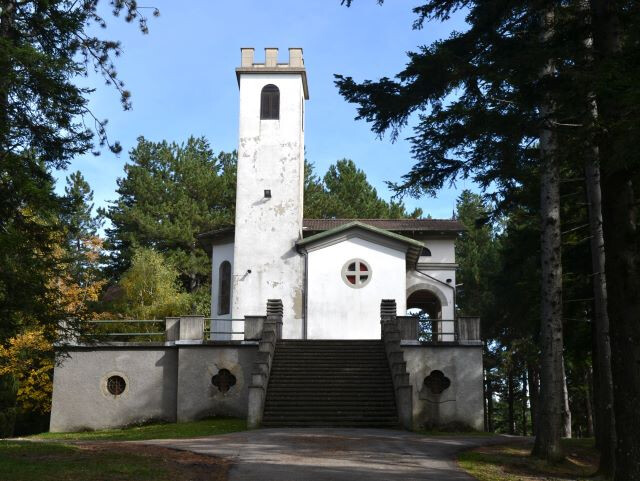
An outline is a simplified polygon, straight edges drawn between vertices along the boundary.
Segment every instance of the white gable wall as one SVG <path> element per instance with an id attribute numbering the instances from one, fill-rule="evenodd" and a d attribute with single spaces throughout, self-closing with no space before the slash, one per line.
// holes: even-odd
<path id="1" fill-rule="evenodd" d="M 308 251 L 307 310 L 307 339 L 380 339 L 380 303 L 382 299 L 396 299 L 399 314 L 406 310 L 406 252 L 355 237 L 330 245 Z M 347 261 L 356 258 L 364 261 L 371 267 L 371 278 L 368 284 L 358 289 L 349 286 L 342 280 L 342 268 Z"/>

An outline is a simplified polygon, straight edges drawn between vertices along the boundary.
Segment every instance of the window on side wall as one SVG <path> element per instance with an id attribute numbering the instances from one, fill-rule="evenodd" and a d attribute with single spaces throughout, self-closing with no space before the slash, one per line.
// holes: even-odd
<path id="1" fill-rule="evenodd" d="M 225 261 L 220 264 L 219 270 L 218 289 L 218 315 L 225 315 L 230 313 L 231 281 L 231 265 L 229 261 Z"/>

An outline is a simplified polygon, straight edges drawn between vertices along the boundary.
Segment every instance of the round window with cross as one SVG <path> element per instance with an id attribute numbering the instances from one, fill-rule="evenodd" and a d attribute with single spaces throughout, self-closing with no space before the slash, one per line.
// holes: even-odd
<path id="1" fill-rule="evenodd" d="M 360 259 L 352 259 L 345 263 L 342 269 L 342 276 L 343 280 L 349 287 L 356 288 L 360 288 L 366 285 L 371 279 L 372 272 L 370 266 L 364 261 Z"/>

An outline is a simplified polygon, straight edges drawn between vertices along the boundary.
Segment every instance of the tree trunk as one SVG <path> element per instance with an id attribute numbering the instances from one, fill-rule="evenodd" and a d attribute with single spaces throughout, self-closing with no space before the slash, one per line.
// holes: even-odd
<path id="1" fill-rule="evenodd" d="M 522 399 L 522 435 L 527 437 L 527 414 L 526 416 L 527 410 L 527 372 L 523 368 L 522 383 L 523 394 Z"/>
<path id="2" fill-rule="evenodd" d="M 605 130 L 598 136 L 601 174 L 603 229 L 606 253 L 606 279 L 608 299 L 607 308 L 610 326 L 611 359 L 616 440 L 614 481 L 640 481 L 640 418 L 638 411 L 640 399 L 640 251 L 638 225 L 638 202 L 635 195 L 633 180 L 638 181 L 638 169 L 632 162 L 625 162 L 626 153 L 616 151 L 616 136 L 620 135 L 615 128 L 625 107 L 615 95 L 597 93 L 598 117 Z M 596 73 L 602 68 L 606 72 L 620 59 L 621 47 L 621 29 L 617 11 L 618 3 L 605 0 L 591 0 Z"/>
<path id="3" fill-rule="evenodd" d="M 562 437 L 568 438 L 572 438 L 572 419 L 570 407 L 569 402 L 569 398 L 567 384 L 566 370 L 563 362 L 563 370 L 562 374 L 563 380 L 563 418 Z"/>
<path id="4" fill-rule="evenodd" d="M 488 432 L 494 432 L 493 417 L 494 410 L 493 399 L 493 389 L 492 382 L 488 376 L 487 385 L 487 410 Z"/>
<path id="5" fill-rule="evenodd" d="M 564 385 L 562 313 L 562 266 L 561 261 L 559 191 L 559 167 L 553 155 L 554 138 L 551 130 L 544 130 L 541 136 L 542 163 L 543 167 L 541 177 L 541 207 L 542 225 L 541 260 L 542 282 L 541 317 L 541 361 L 539 406 L 538 413 L 536 439 L 533 452 L 536 456 L 552 461 L 557 461 L 563 458 L 560 442 L 562 431 L 564 407 Z"/>
<path id="6" fill-rule="evenodd" d="M 562 432 L 564 388 L 562 304 L 562 267 L 560 209 L 560 186 L 559 163 L 556 158 L 556 143 L 555 133 L 552 129 L 553 111 L 553 101 L 548 96 L 540 109 L 542 124 L 539 141 L 541 164 L 541 201 L 540 205 L 541 225 L 541 320 L 540 336 L 541 346 L 540 403 L 538 412 L 537 429 L 533 452 L 535 456 L 554 462 L 564 459 L 560 441 Z M 545 41 L 553 34 L 554 15 L 553 11 L 547 11 L 544 16 Z M 554 68 L 551 60 L 542 73 L 542 77 L 553 75 Z"/>
<path id="7" fill-rule="evenodd" d="M 605 275 L 605 250 L 602 219 L 602 203 L 600 183 L 600 169 L 597 162 L 598 156 L 598 151 L 595 146 L 592 150 L 593 157 L 585 162 L 585 175 L 590 231 L 591 236 L 590 243 L 593 276 L 592 281 L 594 297 L 594 337 L 595 349 L 593 362 L 596 367 L 595 371 L 597 382 L 597 395 L 595 399 L 596 410 L 597 436 L 596 443 L 600 451 L 599 471 L 606 475 L 610 475 L 614 472 L 616 435 L 615 434 L 615 421 L 613 407 L 613 387 L 611 367 L 611 351 L 609 333 L 609 319 L 607 311 L 607 287 Z M 592 110 L 595 118 L 597 113 L 594 106 Z"/>
<path id="8" fill-rule="evenodd" d="M 638 299 L 640 292 L 640 264 L 637 249 L 638 235 L 636 221 L 638 215 L 633 187 L 626 173 L 612 173 L 603 183 L 603 207 L 604 235 L 607 248 L 607 259 L 606 274 L 609 297 L 608 309 L 610 321 L 612 362 L 613 393 L 615 416 L 616 449 L 615 456 L 615 481 L 640 480 L 640 417 L 638 413 L 640 406 L 640 303 Z"/>
<path id="9" fill-rule="evenodd" d="M 532 434 L 537 435 L 537 410 L 539 403 L 539 374 L 536 366 L 531 365 L 531 363 L 528 363 L 528 376 L 529 390 L 530 408 L 531 418 Z"/>
<path id="10" fill-rule="evenodd" d="M 585 394 L 585 409 L 586 415 L 587 433 L 587 437 L 593 437 L 594 433 L 593 415 L 592 392 L 592 377 L 589 367 L 585 371 L 585 383 L 586 387 Z"/>
<path id="11" fill-rule="evenodd" d="M 488 394 L 489 390 L 488 379 L 488 374 L 486 368 L 483 371 L 484 378 L 483 387 L 483 399 L 484 431 L 489 433 L 488 410 Z"/>
<path id="12" fill-rule="evenodd" d="M 511 368 L 508 372 L 508 394 L 507 398 L 508 404 L 508 433 L 514 435 L 515 433 L 515 428 L 514 389 L 514 377 Z"/>

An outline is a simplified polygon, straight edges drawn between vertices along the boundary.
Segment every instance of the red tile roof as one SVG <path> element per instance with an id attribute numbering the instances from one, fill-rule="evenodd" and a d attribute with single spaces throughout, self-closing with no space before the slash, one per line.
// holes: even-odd
<path id="1" fill-rule="evenodd" d="M 466 230 L 463 224 L 459 220 L 436 219 L 303 219 L 303 229 L 306 231 L 323 231 L 332 229 L 348 223 L 356 221 L 370 225 L 378 228 L 396 232 L 405 231 L 446 232 L 456 233 Z"/>

